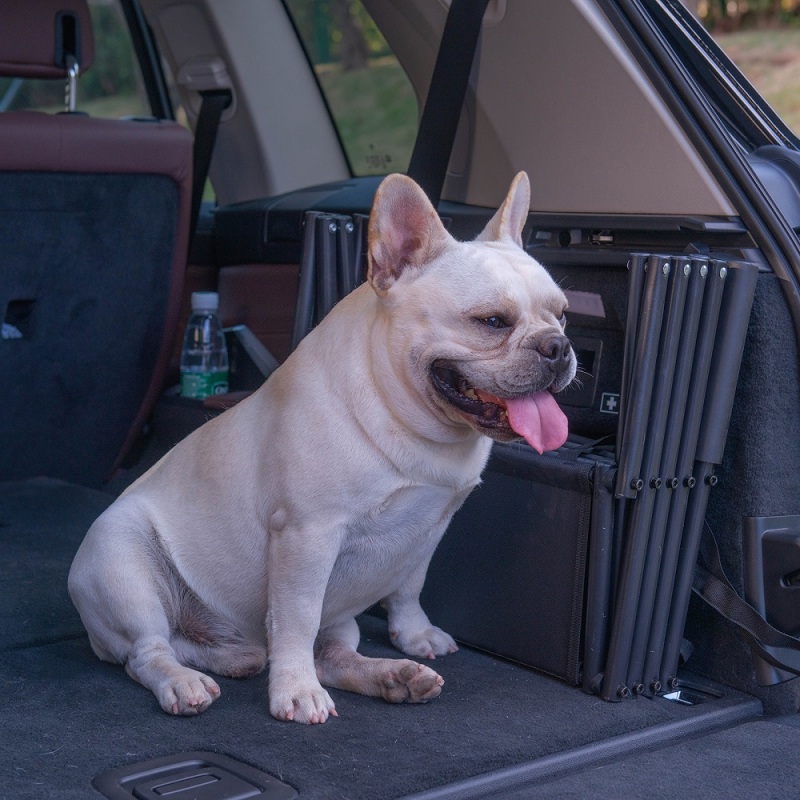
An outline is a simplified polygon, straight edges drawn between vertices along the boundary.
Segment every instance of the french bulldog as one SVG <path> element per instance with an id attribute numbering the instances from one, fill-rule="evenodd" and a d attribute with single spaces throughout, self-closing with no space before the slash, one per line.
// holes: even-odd
<path id="1" fill-rule="evenodd" d="M 357 615 L 379 601 L 386 607 L 391 642 L 406 655 L 429 660 L 458 650 L 452 637 L 431 623 L 418 602 L 430 559 L 453 514 L 480 480 L 492 442 L 524 438 L 539 452 L 559 447 L 567 438 L 567 423 L 553 396 L 574 378 L 577 360 L 564 333 L 566 298 L 544 268 L 523 250 L 521 235 L 529 208 L 529 178 L 520 172 L 500 208 L 474 242 L 458 242 L 448 234 L 422 190 L 407 176 L 391 175 L 378 187 L 368 227 L 368 280 L 340 302 L 257 392 L 189 435 L 124 492 L 91 526 L 70 567 L 69 590 L 98 658 L 123 665 L 130 676 L 152 691 L 165 711 L 186 716 L 204 711 L 221 693 L 218 684 L 204 672 L 240 677 L 259 673 L 269 662 L 269 709 L 277 719 L 320 724 L 337 713 L 326 686 L 400 702 L 426 702 L 440 694 L 444 680 L 429 666 L 407 659 L 368 658 L 358 653 Z"/>

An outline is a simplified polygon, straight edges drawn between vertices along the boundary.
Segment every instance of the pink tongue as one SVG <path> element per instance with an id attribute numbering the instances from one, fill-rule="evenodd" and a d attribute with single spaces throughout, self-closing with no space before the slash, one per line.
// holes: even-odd
<path id="1" fill-rule="evenodd" d="M 539 453 L 556 449 L 566 442 L 568 434 L 568 421 L 550 391 L 543 391 L 536 394 L 519 398 L 505 400 L 509 422 L 513 430 L 527 441 Z"/>

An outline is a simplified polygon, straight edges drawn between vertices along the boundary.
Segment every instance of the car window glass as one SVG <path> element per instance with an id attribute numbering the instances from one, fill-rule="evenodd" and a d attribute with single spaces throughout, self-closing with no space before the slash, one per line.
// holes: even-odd
<path id="1" fill-rule="evenodd" d="M 408 78 L 369 15 L 358 0 L 287 0 L 287 5 L 315 70 L 354 174 L 365 175 L 406 171 L 416 135 L 418 116 L 416 97 Z"/>
<path id="2" fill-rule="evenodd" d="M 768 104 L 794 133 L 800 134 L 800 0 L 758 0 L 754 2 L 719 2 L 715 0 L 685 0 L 686 7 L 694 13 L 729 57 L 736 65 Z"/>
<path id="3" fill-rule="evenodd" d="M 95 43 L 95 57 L 92 66 L 78 78 L 76 109 L 97 117 L 147 116 L 151 114 L 138 65 L 133 49 L 127 25 L 118 0 L 89 0 Z M 53 113 L 64 110 L 65 98 L 64 80 L 0 78 L 0 111 L 28 109 L 39 110 Z"/>

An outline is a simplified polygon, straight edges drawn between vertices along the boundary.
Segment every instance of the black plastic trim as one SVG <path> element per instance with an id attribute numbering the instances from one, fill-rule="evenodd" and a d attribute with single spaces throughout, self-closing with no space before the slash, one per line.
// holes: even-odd
<path id="1" fill-rule="evenodd" d="M 485 774 L 473 778 L 404 797 L 402 800 L 482 800 L 487 797 L 500 798 L 502 792 L 522 789 L 579 770 L 678 742 L 686 738 L 716 731 L 762 715 L 764 711 L 759 700 L 748 698 L 732 705 L 719 707 L 712 703 L 708 704 L 709 711 L 699 716 L 654 726 L 597 743 L 561 752 L 527 763 Z M 660 697 L 648 702 L 670 702 Z"/>
<path id="2" fill-rule="evenodd" d="M 264 800 L 291 800 L 299 794 L 294 788 L 260 770 L 227 756 L 212 752 L 194 751 L 154 759 L 110 770 L 94 777 L 93 787 L 110 800 L 129 800 L 134 797 L 144 800 L 166 796 L 176 800 L 237 800 L 249 797 L 258 797 Z M 171 783 L 171 790 L 165 791 L 163 787 Z M 156 786 L 160 781 L 162 789 Z"/>

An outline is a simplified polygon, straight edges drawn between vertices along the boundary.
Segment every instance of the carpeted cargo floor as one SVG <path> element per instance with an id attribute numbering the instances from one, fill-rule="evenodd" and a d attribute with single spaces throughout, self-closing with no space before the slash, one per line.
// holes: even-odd
<path id="1" fill-rule="evenodd" d="M 395 798 L 623 737 L 646 731 L 674 731 L 686 722 L 695 731 L 724 719 L 748 718 L 759 713 L 759 703 L 734 692 L 708 704 L 686 707 L 660 699 L 608 704 L 544 675 L 466 648 L 435 663 L 446 682 L 442 696 L 428 705 L 391 706 L 381 701 L 338 691 L 333 692 L 340 716 L 319 727 L 276 722 L 267 711 L 265 676 L 239 681 L 221 678 L 222 696 L 206 713 L 194 718 L 173 718 L 161 711 L 152 695 L 127 677 L 122 668 L 95 659 L 66 593 L 66 577 L 72 555 L 89 524 L 112 497 L 55 481 L 36 480 L 0 485 L 0 589 L 3 598 L 0 620 L 0 720 L 0 795 L 15 798 L 97 798 L 90 780 L 101 771 L 173 753 L 200 750 L 229 754 L 276 776 L 298 789 L 302 798 Z M 363 653 L 394 655 L 381 619 L 361 617 Z M 710 713 L 716 721 L 704 722 Z"/>

